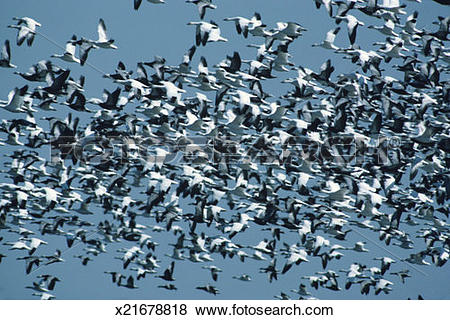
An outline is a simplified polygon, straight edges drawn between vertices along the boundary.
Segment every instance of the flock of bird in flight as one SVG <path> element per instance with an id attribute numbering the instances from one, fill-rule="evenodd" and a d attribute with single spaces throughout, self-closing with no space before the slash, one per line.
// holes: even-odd
<path id="1" fill-rule="evenodd" d="M 105 49 L 119 49 L 108 35 L 104 19 L 98 21 L 98 40 L 71 37 L 62 54 L 36 63 L 26 72 L 14 72 L 27 83 L 11 91 L 6 101 L 0 101 L 2 144 L 11 153 L 3 164 L 0 207 L 1 247 L 22 252 L 27 276 L 46 270 L 44 266 L 72 259 L 67 248 L 81 244 L 84 253 L 75 257 L 85 266 L 100 255 L 107 255 L 109 244 L 120 243 L 115 271 L 105 270 L 114 284 L 131 290 L 154 282 L 147 278 L 158 278 L 157 288 L 176 291 L 177 264 L 196 263 L 209 272 L 196 288 L 215 295 L 220 293 L 220 281 L 252 281 L 252 274 L 235 274 L 233 280 L 221 279 L 223 259 L 257 260 L 271 283 L 288 273 L 298 275 L 299 283 L 275 296 L 280 299 L 321 297 L 318 290 L 359 290 L 361 294 L 390 293 L 395 277 L 403 283 L 410 275 L 408 268 L 433 264 L 441 268 L 449 257 L 450 142 L 450 83 L 445 78 L 449 73 L 450 52 L 445 46 L 448 40 L 450 17 L 437 17 L 435 30 L 418 29 L 419 12 L 406 13 L 407 6 L 395 0 L 313 0 L 319 10 L 325 10 L 336 25 L 317 46 L 336 57 L 350 60 L 357 69 L 351 73 L 335 75 L 330 58 L 316 71 L 294 64 L 289 46 L 308 30 L 296 22 L 280 22 L 271 28 L 264 23 L 262 16 L 225 18 L 223 23 L 234 23 L 239 37 L 247 39 L 257 56 L 244 58 L 237 51 L 213 66 L 202 56 L 197 67 L 191 65 L 194 55 L 215 42 L 227 42 L 216 22 L 204 20 L 209 10 L 221 9 L 209 0 L 187 0 L 198 7 L 200 20 L 187 23 L 195 27 L 195 43 L 176 66 L 167 65 L 163 56 L 148 62 L 138 62 L 136 70 L 130 70 L 120 61 L 114 73 L 104 75 L 115 89 L 105 90 L 103 98 L 85 98 L 83 76 L 77 81 L 71 77 L 70 66 L 89 64 L 87 56 Z M 376 257 L 373 265 L 356 262 L 338 271 L 332 270 L 349 249 L 353 255 L 369 255 L 363 233 L 377 234 L 379 245 L 401 248 L 404 257 Z M 17 46 L 33 44 L 42 24 L 25 16 L 7 27 L 17 29 Z M 51 299 L 60 277 L 41 273 L 29 288 L 43 299 Z M 376 49 L 367 51 L 358 45 L 358 32 L 362 28 L 369 28 L 386 36 L 386 41 L 373 44 Z M 263 89 L 266 81 L 280 79 L 293 87 L 280 97 Z M 2 68 L 16 68 L 9 40 L 4 41 L 0 63 Z M 51 245 L 55 237 L 65 237 L 66 248 L 60 248 L 52 255 L 39 255 L 42 245 Z M 159 251 L 158 232 L 174 236 L 170 252 Z M 316 259 L 324 269 L 311 275 L 304 274 L 301 266 Z M 333 43 L 343 28 L 348 30 L 348 47 L 342 49 Z M 51 146 L 52 159 L 41 158 L 41 149 Z M 63 110 L 70 107 L 64 119 L 50 115 L 56 110 Z M 246 230 L 255 230 L 251 240 L 240 241 Z M 349 232 L 361 240 L 348 246 Z M 368 26 L 354 15 L 364 16 L 375 24 Z M 142 0 L 134 0 L 134 9 L 139 10 Z M 16 118 L 5 120 L 5 115 L 13 113 Z M 4 250 L 0 260 L 9 258 Z M 388 145 L 394 138 L 401 143 Z"/>

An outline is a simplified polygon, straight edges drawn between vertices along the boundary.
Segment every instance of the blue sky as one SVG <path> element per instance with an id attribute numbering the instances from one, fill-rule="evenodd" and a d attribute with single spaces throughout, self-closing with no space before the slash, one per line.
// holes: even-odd
<path id="1" fill-rule="evenodd" d="M 97 25 L 99 18 L 104 18 L 109 36 L 115 40 L 118 50 L 99 50 L 90 52 L 88 62 L 97 69 L 107 73 L 113 72 L 119 60 L 124 62 L 128 69 L 135 69 L 137 61 L 150 61 L 157 55 L 165 57 L 168 65 L 175 65 L 181 62 L 183 54 L 193 45 L 195 38 L 195 27 L 186 25 L 190 21 L 199 21 L 196 7 L 179 0 L 167 0 L 165 5 L 156 5 L 143 1 L 139 11 L 132 10 L 132 0 L 110 1 L 105 0 L 91 1 L 41 1 L 25 0 L 3 2 L 0 14 L 0 42 L 11 39 L 12 63 L 18 65 L 17 71 L 25 72 L 33 64 L 63 50 L 41 36 L 37 35 L 32 47 L 15 45 L 16 30 L 6 28 L 13 23 L 12 17 L 30 16 L 42 24 L 38 31 L 64 48 L 65 43 L 73 34 L 93 39 L 97 37 Z M 37 274 L 46 273 L 57 275 L 64 281 L 58 284 L 55 293 L 58 299 L 208 299 L 214 297 L 192 288 L 209 283 L 214 284 L 208 271 L 188 261 L 176 262 L 175 273 L 177 292 L 169 292 L 156 287 L 164 281 L 153 277 L 137 282 L 139 290 L 130 290 L 112 285 L 110 275 L 102 274 L 104 270 L 121 270 L 121 262 L 112 258 L 117 255 L 116 249 L 131 245 L 120 243 L 108 247 L 108 254 L 98 256 L 85 267 L 73 255 L 81 254 L 81 246 L 77 246 L 64 253 L 65 263 L 50 265 L 26 277 L 23 262 L 15 259 L 23 254 L 7 251 L 3 245 L 0 251 L 8 255 L 0 265 L 0 299 L 31 299 L 31 291 L 23 288 L 31 284 Z M 252 0 L 238 1 L 224 0 L 215 2 L 218 8 L 207 11 L 205 20 L 215 20 L 220 26 L 223 36 L 230 40 L 226 43 L 210 43 L 196 51 L 192 65 L 195 70 L 201 56 L 205 56 L 210 67 L 235 51 L 239 51 L 242 59 L 253 59 L 256 50 L 245 46 L 249 43 L 259 44 L 262 40 L 254 38 L 245 39 L 237 34 L 233 22 L 223 22 L 223 18 L 235 16 L 251 17 L 255 11 L 260 13 L 264 22 L 271 28 L 279 21 L 295 21 L 308 29 L 304 36 L 295 41 L 289 48 L 294 63 L 317 71 L 323 62 L 330 58 L 336 69 L 335 74 L 353 72 L 356 68 L 340 56 L 321 48 L 312 48 L 310 44 L 322 41 L 327 31 L 336 26 L 324 9 L 316 10 L 313 1 L 306 0 L 298 1 L 260 1 Z M 303 275 L 309 275 L 322 269 L 318 260 L 295 268 L 270 285 L 265 274 L 260 274 L 256 271 L 268 263 L 250 260 L 244 262 L 217 257 L 213 263 L 224 270 L 219 277 L 220 281 L 217 285 L 222 292 L 216 298 L 227 299 L 270 299 L 281 291 L 297 288 Z M 412 277 L 403 286 L 396 277 L 394 289 L 389 295 L 368 296 L 379 299 L 405 299 L 420 294 L 429 299 L 450 299 L 450 290 L 447 284 L 450 277 L 448 264 L 442 268 L 428 267 L 415 269 L 398 261 L 395 270 L 410 269 Z M 113 90 L 118 86 L 103 78 L 98 71 L 86 65 L 82 67 L 55 60 L 60 66 L 70 68 L 72 77 L 86 76 L 85 92 L 87 97 L 101 97 L 103 89 Z M 341 261 L 329 266 L 333 269 L 346 268 L 357 259 L 363 263 L 379 266 L 372 258 L 389 254 L 381 248 L 376 234 L 364 234 L 369 240 L 367 247 L 370 253 L 354 255 L 349 250 Z M 444 15 L 445 8 L 431 1 L 425 0 L 420 5 L 406 0 L 408 14 L 419 9 L 418 28 L 435 29 L 431 22 L 439 15 Z M 5 100 L 9 91 L 27 82 L 7 69 L 0 69 L 0 100 Z M 359 286 L 336 293 L 325 289 L 316 291 L 308 286 L 308 290 L 319 299 L 360 299 Z M 356 41 L 362 48 L 369 49 L 374 41 L 383 41 L 385 37 L 373 30 L 360 29 Z M 280 80 L 296 74 L 275 73 L 278 78 L 270 82 L 267 91 L 280 95 L 290 89 L 288 84 L 279 84 Z M 261 235 L 256 225 L 251 225 L 249 231 L 236 236 L 236 241 L 257 244 Z M 160 245 L 159 252 L 170 252 L 168 243 L 174 243 L 177 237 L 163 233 L 150 233 Z M 49 236 L 49 245 L 38 249 L 40 254 L 52 254 L 57 247 L 66 248 L 63 237 Z M 336 46 L 348 47 L 347 28 L 343 27 L 336 40 Z M 231 278 L 242 273 L 252 274 L 253 281 L 246 283 Z M 5 237 L 4 241 L 15 239 L 17 235 L 0 230 L 0 235 Z M 406 253 L 391 246 L 389 248 L 395 256 L 406 257 Z M 169 265 L 170 260 L 161 256 L 160 273 Z M 381 23 L 355 12 L 357 17 L 371 24 Z M 353 234 L 349 236 L 348 246 L 362 239 L 359 235 Z M 59 104 L 57 114 L 62 117 L 70 110 Z M 12 115 L 0 109 L 0 118 L 12 119 Z M 1 147 L 3 155 L 11 152 L 11 147 Z M 293 234 L 286 239 L 297 240 Z M 207 94 L 213 101 L 215 95 Z M 42 112 L 42 116 L 49 116 L 49 113 Z M 6 157 L 0 157 L 2 164 Z"/>

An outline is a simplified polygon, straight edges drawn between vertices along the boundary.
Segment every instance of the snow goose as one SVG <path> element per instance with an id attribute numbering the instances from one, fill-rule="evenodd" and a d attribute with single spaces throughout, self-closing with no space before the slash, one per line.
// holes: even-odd
<path id="1" fill-rule="evenodd" d="M 112 43 L 115 41 L 113 39 L 109 39 L 106 32 L 107 32 L 106 26 L 104 20 L 100 17 L 97 29 L 98 35 L 98 40 L 94 41 L 91 40 L 87 40 L 98 47 L 108 49 L 117 49 L 118 47 Z"/>
<path id="2" fill-rule="evenodd" d="M 6 110 L 15 113 L 25 112 L 28 110 L 25 106 L 25 98 L 27 94 L 28 86 L 28 85 L 23 86 L 25 87 L 20 88 L 20 89 L 16 87 L 15 89 L 9 92 L 7 101 L 0 101 L 0 107 L 1 107 Z"/>
<path id="3" fill-rule="evenodd" d="M 202 21 L 205 15 L 206 11 L 207 8 L 212 9 L 216 9 L 217 7 L 216 5 L 212 4 L 212 1 L 210 0 L 186 0 L 187 3 L 191 3 L 196 5 L 197 6 L 200 18 Z"/>
<path id="4" fill-rule="evenodd" d="M 327 49 L 337 50 L 339 49 L 335 44 L 334 46 L 334 41 L 336 37 L 336 36 L 340 30 L 340 27 L 337 27 L 337 28 L 330 30 L 327 32 L 326 37 L 324 41 L 320 43 L 314 44 L 311 46 L 315 47 L 319 46 L 324 48 Z"/>
<path id="5" fill-rule="evenodd" d="M 387 20 L 384 24 L 383 26 L 377 26 L 371 25 L 367 27 L 370 29 L 372 29 L 377 30 L 383 34 L 389 36 L 398 37 L 398 34 L 394 32 L 395 26 L 395 25 L 394 21 L 390 20 Z"/>
<path id="6" fill-rule="evenodd" d="M 189 22 L 188 25 L 196 25 L 196 45 L 198 46 L 202 45 L 205 46 L 207 42 L 215 42 L 220 41 L 224 42 L 228 41 L 228 40 L 220 36 L 220 30 L 217 24 L 213 21 L 207 22 L 202 21 L 198 22 Z"/>
<path id="7" fill-rule="evenodd" d="M 77 39 L 74 35 L 71 40 L 67 41 L 64 53 L 62 55 L 56 54 L 51 55 L 51 57 L 60 59 L 67 62 L 80 63 L 80 59 L 76 57 L 75 53 L 76 49 L 76 46 L 73 41 Z"/>
<path id="8" fill-rule="evenodd" d="M 236 276 L 232 276 L 232 278 L 238 280 L 247 282 L 252 280 L 252 278 L 247 274 L 241 274 L 243 275 Z"/>
<path id="9" fill-rule="evenodd" d="M 196 287 L 196 289 L 201 290 L 202 290 L 211 294 L 216 295 L 219 293 L 219 290 L 215 287 L 208 284 L 209 285 L 204 286 L 200 286 Z"/>
<path id="10" fill-rule="evenodd" d="M 224 18 L 224 21 L 234 21 L 235 23 L 236 30 L 238 34 L 243 34 L 244 38 L 246 38 L 248 37 L 249 29 L 252 28 L 253 24 L 253 21 L 249 19 L 242 17 L 236 16 L 238 17 L 234 17 Z"/>
<path id="11" fill-rule="evenodd" d="M 36 28 L 41 25 L 40 23 L 31 18 L 27 17 L 17 18 L 19 17 L 15 17 L 12 19 L 18 21 L 18 25 L 10 25 L 7 27 L 18 29 L 17 40 L 17 46 L 21 46 L 25 40 L 26 38 L 27 42 L 27 45 L 30 46 L 32 45 L 36 32 Z"/>
<path id="12" fill-rule="evenodd" d="M 345 20 L 347 23 L 348 34 L 351 45 L 355 44 L 357 29 L 358 26 L 364 26 L 364 23 L 360 21 L 355 17 L 351 15 L 344 15 L 346 16 L 341 16 L 335 17 L 338 19 Z"/>

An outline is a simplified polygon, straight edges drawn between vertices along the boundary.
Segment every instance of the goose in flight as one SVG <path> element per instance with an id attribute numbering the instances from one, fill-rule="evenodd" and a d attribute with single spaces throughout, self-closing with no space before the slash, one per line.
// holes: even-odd
<path id="1" fill-rule="evenodd" d="M 11 63 L 11 55 L 10 44 L 9 40 L 5 40 L 5 42 L 3 46 L 2 46 L 0 58 L 0 67 L 7 68 L 16 68 L 16 65 L 12 64 Z"/>
<path id="2" fill-rule="evenodd" d="M 344 248 L 342 249 L 348 250 L 352 250 L 358 252 L 369 252 L 369 250 L 364 247 L 365 243 L 366 242 L 360 241 L 359 241 L 354 244 L 354 247 Z"/>
<path id="3" fill-rule="evenodd" d="M 170 284 L 159 285 L 156 287 L 161 288 L 172 291 L 173 290 L 178 290 L 178 289 L 175 285 L 170 283 Z"/>
<path id="4" fill-rule="evenodd" d="M 236 16 L 238 17 L 234 17 L 224 18 L 224 21 L 234 21 L 235 23 L 236 30 L 238 34 L 243 34 L 244 38 L 248 38 L 249 29 L 251 29 L 253 25 L 253 20 L 242 17 Z"/>
<path id="5" fill-rule="evenodd" d="M 394 262 L 396 261 L 388 257 L 377 257 L 373 259 L 376 260 L 380 260 L 381 262 L 381 275 L 384 275 L 386 272 L 390 267 L 392 263 L 396 263 Z"/>
<path id="6" fill-rule="evenodd" d="M 393 290 L 392 289 L 390 286 L 394 284 L 392 282 L 385 279 L 381 279 L 379 280 L 378 280 L 375 286 L 375 295 L 377 295 L 382 291 L 386 294 Z"/>
<path id="7" fill-rule="evenodd" d="M 95 40 L 86 39 L 82 38 L 81 41 L 84 42 L 88 43 L 94 46 L 94 48 L 114 49 L 118 49 L 118 48 L 114 43 L 115 40 L 111 39 L 108 39 L 106 26 L 104 20 L 100 17 L 98 24 L 97 30 L 98 34 L 98 40 L 93 41 Z"/>
<path id="8" fill-rule="evenodd" d="M 115 91 L 111 92 L 105 89 L 104 90 L 103 96 L 103 100 L 98 98 L 92 98 L 87 101 L 88 103 L 95 104 L 106 110 L 120 110 L 122 106 L 121 107 L 120 98 L 121 88 L 117 87 Z"/>
<path id="9" fill-rule="evenodd" d="M 327 32 L 325 40 L 321 43 L 314 44 L 311 46 L 315 47 L 319 47 L 318 46 L 322 47 L 326 49 L 339 50 L 339 49 L 335 44 L 334 46 L 334 41 L 336 37 L 336 36 L 340 30 L 340 27 L 337 27 L 337 28 L 330 30 Z"/>
<path id="10" fill-rule="evenodd" d="M 36 292 L 31 294 L 34 296 L 38 296 L 42 298 L 39 299 L 44 300 L 51 300 L 55 299 L 55 296 L 46 292 L 42 292 L 36 293 Z"/>
<path id="11" fill-rule="evenodd" d="M 243 275 L 236 276 L 232 276 L 232 278 L 238 280 L 242 281 L 247 282 L 252 280 L 251 276 L 247 274 L 241 274 Z"/>
<path id="12" fill-rule="evenodd" d="M 200 286 L 196 287 L 196 289 L 204 291 L 214 295 L 217 295 L 219 292 L 219 290 L 215 287 L 209 284 L 205 286 Z"/>
<path id="13" fill-rule="evenodd" d="M 28 87 L 28 85 L 25 85 L 25 86 L 19 89 L 17 87 L 8 94 L 8 100 L 6 101 L 0 101 L 0 107 L 10 112 L 17 113 L 23 112 L 27 112 L 28 108 L 25 107 L 25 99 L 27 95 Z"/>
<path id="14" fill-rule="evenodd" d="M 405 279 L 412 276 L 409 275 L 409 270 L 405 269 L 407 270 L 403 270 L 396 272 L 392 272 L 389 274 L 396 275 L 401 278 L 402 283 L 405 283 Z"/>
<path id="15" fill-rule="evenodd" d="M 221 271 L 222 273 L 222 269 L 219 268 L 213 265 L 209 265 L 211 266 L 202 266 L 203 269 L 207 269 L 210 270 L 212 279 L 215 281 L 219 280 L 218 279 L 218 276 Z"/>
<path id="16" fill-rule="evenodd" d="M 285 274 L 291 268 L 294 263 L 298 265 L 302 262 L 310 262 L 307 258 L 307 253 L 306 251 L 302 249 L 298 250 L 294 250 L 292 248 L 288 259 L 286 262 L 285 266 L 283 267 L 282 274 Z"/>
<path id="17" fill-rule="evenodd" d="M 47 293 L 49 290 L 43 286 L 43 283 L 41 283 L 33 282 L 33 286 L 27 286 L 24 288 L 31 289 L 40 293 Z"/>
<path id="18" fill-rule="evenodd" d="M 175 263 L 176 262 L 172 261 L 170 267 L 169 267 L 165 270 L 163 275 L 160 275 L 156 276 L 166 281 L 175 281 L 175 278 L 173 278 L 173 275 Z"/>
<path id="19" fill-rule="evenodd" d="M 38 238 L 32 238 L 30 244 L 29 256 L 30 255 L 32 255 L 41 244 L 47 245 L 48 244 L 47 242 L 42 240 Z"/>
<path id="20" fill-rule="evenodd" d="M 389 63 L 392 58 L 406 58 L 406 56 L 401 52 L 404 51 L 410 51 L 409 49 L 404 46 L 404 42 L 400 39 L 402 41 L 398 42 L 393 42 L 391 38 L 387 38 L 387 42 L 385 43 L 383 48 L 378 49 L 379 52 L 384 54 L 385 56 L 385 61 Z"/>
<path id="21" fill-rule="evenodd" d="M 198 46 L 202 45 L 205 46 L 207 42 L 216 42 L 220 41 L 223 42 L 227 42 L 228 40 L 220 35 L 220 30 L 217 24 L 213 21 L 207 22 L 202 21 L 198 22 L 189 22 L 188 25 L 196 25 L 196 45 Z"/>
<path id="22" fill-rule="evenodd" d="M 42 279 L 41 281 L 41 285 L 46 284 L 47 284 L 47 289 L 52 291 L 55 288 L 56 282 L 60 282 L 61 280 L 57 277 L 47 274 L 43 274 L 45 275 L 39 275 L 38 278 Z"/>
<path id="23" fill-rule="evenodd" d="M 30 46 L 32 45 L 36 32 L 36 28 L 41 26 L 41 24 L 35 20 L 31 18 L 27 17 L 17 18 L 19 17 L 15 17 L 12 19 L 18 21 L 18 25 L 10 25 L 7 27 L 18 29 L 17 40 L 17 46 L 21 46 L 25 40 L 27 41 L 27 45 Z"/>
<path id="24" fill-rule="evenodd" d="M 5 242 L 4 245 L 9 245 L 12 247 L 8 250 L 25 250 L 30 251 L 31 249 L 29 245 L 23 240 L 18 240 L 20 241 L 12 242 Z"/>
<path id="25" fill-rule="evenodd" d="M 191 3 L 196 5 L 197 6 L 200 18 L 201 19 L 203 20 L 205 15 L 206 11 L 207 8 L 212 9 L 216 9 L 217 7 L 216 5 L 212 4 L 212 1 L 210 0 L 186 0 L 187 3 Z"/>
<path id="26" fill-rule="evenodd" d="M 131 289 L 137 289 L 138 287 L 134 284 L 134 280 L 133 276 L 130 275 L 127 279 L 126 285 L 122 283 L 122 280 L 124 277 L 125 276 L 119 277 L 118 284 L 117 282 L 118 286 L 120 286 L 125 287 Z"/>
<path id="27" fill-rule="evenodd" d="M 277 27 L 275 30 L 275 34 L 274 35 L 275 39 L 278 39 L 279 37 L 277 33 L 285 35 L 287 37 L 280 37 L 283 38 L 279 40 L 284 40 L 295 39 L 303 34 L 301 33 L 308 30 L 298 23 L 294 22 L 278 22 L 276 23 Z"/>
<path id="28" fill-rule="evenodd" d="M 394 37 L 398 37 L 398 34 L 394 31 L 395 27 L 395 25 L 394 21 L 388 19 L 384 24 L 383 26 L 376 26 L 372 25 L 368 26 L 369 29 L 373 29 L 376 30 L 385 35 Z"/>
<path id="29" fill-rule="evenodd" d="M 65 50 L 63 54 L 55 54 L 51 55 L 51 57 L 60 59 L 67 62 L 77 63 L 81 63 L 80 59 L 77 57 L 75 52 L 76 50 L 76 46 L 74 42 L 76 39 L 75 35 L 74 37 L 73 35 L 72 39 L 66 42 Z"/>
<path id="30" fill-rule="evenodd" d="M 342 16 L 337 16 L 336 19 L 338 19 L 346 21 L 347 23 L 348 34 L 351 45 L 355 44 L 356 39 L 357 27 L 360 26 L 364 26 L 365 24 L 352 15 L 348 15 Z"/>

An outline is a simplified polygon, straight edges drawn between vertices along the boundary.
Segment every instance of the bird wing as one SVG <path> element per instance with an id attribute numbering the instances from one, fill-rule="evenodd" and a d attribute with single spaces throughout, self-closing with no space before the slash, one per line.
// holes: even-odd
<path id="1" fill-rule="evenodd" d="M 325 41 L 331 43 L 333 43 L 336 37 L 336 36 L 340 29 L 340 27 L 337 27 L 337 28 L 330 30 L 327 32 Z"/>
<path id="2" fill-rule="evenodd" d="M 17 44 L 18 46 L 22 45 L 22 44 L 27 37 L 29 31 L 28 27 L 24 26 L 22 26 L 19 30 L 17 36 Z"/>
<path id="3" fill-rule="evenodd" d="M 134 9 L 137 10 L 138 10 L 142 2 L 142 0 L 134 0 Z"/>
<path id="4" fill-rule="evenodd" d="M 98 41 L 101 42 L 107 42 L 108 40 L 106 32 L 106 27 L 103 19 L 101 18 L 100 17 L 97 30 L 98 32 Z"/>
<path id="5" fill-rule="evenodd" d="M 65 52 L 73 56 L 75 56 L 76 46 L 70 41 L 69 41 L 66 43 Z"/>
<path id="6" fill-rule="evenodd" d="M 3 47 L 2 46 L 1 56 L 1 60 L 10 61 L 10 45 L 9 40 L 6 40 Z"/>

